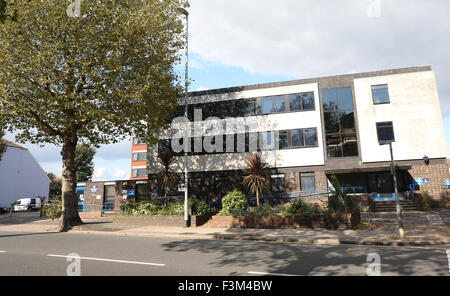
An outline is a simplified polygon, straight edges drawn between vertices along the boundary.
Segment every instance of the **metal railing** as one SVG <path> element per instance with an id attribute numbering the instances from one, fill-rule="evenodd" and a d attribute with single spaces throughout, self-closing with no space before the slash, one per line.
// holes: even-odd
<path id="1" fill-rule="evenodd" d="M 103 205 L 90 204 L 86 204 L 83 202 L 78 202 L 78 210 L 80 213 L 85 212 L 104 212 L 102 213 L 114 212 L 114 202 L 110 202 L 102 204 Z M 80 207 L 81 205 L 81 209 Z"/>

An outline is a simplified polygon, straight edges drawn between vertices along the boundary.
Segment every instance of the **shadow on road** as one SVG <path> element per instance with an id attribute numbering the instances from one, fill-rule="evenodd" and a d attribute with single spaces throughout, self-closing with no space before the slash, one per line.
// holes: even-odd
<path id="1" fill-rule="evenodd" d="M 369 264 L 366 257 L 371 253 L 378 253 L 381 257 L 381 268 L 382 275 L 449 275 L 448 264 L 444 250 L 416 248 L 396 248 L 361 246 L 350 246 L 300 245 L 280 243 L 271 243 L 221 241 L 186 240 L 167 243 L 162 245 L 167 251 L 183 253 L 194 252 L 219 254 L 214 262 L 209 264 L 213 267 L 228 267 L 236 266 L 245 267 L 249 270 L 283 274 L 304 275 L 340 276 L 347 275 L 363 276 L 368 275 L 366 271 Z"/>
<path id="2" fill-rule="evenodd" d="M 33 233 L 20 233 L 4 234 L 0 234 L 0 238 L 10 237 L 27 236 L 41 235 L 50 234 L 58 234 L 62 232 L 35 232 Z"/>

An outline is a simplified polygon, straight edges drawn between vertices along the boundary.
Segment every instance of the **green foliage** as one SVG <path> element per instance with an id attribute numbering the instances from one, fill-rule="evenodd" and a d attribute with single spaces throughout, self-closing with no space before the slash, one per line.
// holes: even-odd
<path id="1" fill-rule="evenodd" d="M 123 214 L 128 215 L 145 215 L 149 216 L 156 215 L 171 215 L 184 216 L 184 200 L 179 200 L 181 201 L 174 202 L 163 208 L 159 202 L 150 201 L 131 203 L 121 206 L 121 210 Z M 203 215 L 211 213 L 209 207 L 205 202 L 194 199 L 189 199 L 188 208 L 189 206 L 189 214 L 198 216 L 199 215 Z"/>
<path id="2" fill-rule="evenodd" d="M 233 215 L 240 212 L 245 211 L 248 209 L 248 205 L 246 196 L 241 192 L 236 189 L 227 194 L 222 200 L 222 209 L 220 212 L 221 215 Z"/>
<path id="3" fill-rule="evenodd" d="M 259 209 L 260 205 L 259 197 L 263 195 L 264 192 L 269 190 L 270 183 L 264 175 L 265 175 L 269 167 L 267 163 L 263 161 L 259 153 L 253 153 L 251 157 L 248 159 L 246 161 L 247 168 L 245 170 L 246 176 L 244 177 L 243 184 L 249 187 L 250 191 L 254 194 L 256 194 L 257 202 L 257 206 Z"/>
<path id="4" fill-rule="evenodd" d="M 272 206 L 267 203 L 263 203 L 260 207 L 260 208 L 255 207 L 249 208 L 246 210 L 235 211 L 232 215 L 239 216 L 265 216 L 278 215 L 282 214 L 284 207 L 283 205 L 277 206 Z"/>
<path id="5" fill-rule="evenodd" d="M 49 178 L 51 182 L 50 185 L 49 194 L 49 198 L 52 199 L 58 197 L 56 196 L 61 196 L 62 192 L 62 185 L 61 178 L 56 177 L 53 173 L 47 173 L 47 175 Z"/>
<path id="6" fill-rule="evenodd" d="M 161 191 L 165 192 L 164 193 L 165 199 L 165 206 L 167 206 L 167 192 L 169 187 L 177 181 L 177 175 L 171 168 L 172 164 L 174 164 L 175 160 L 174 156 L 169 150 L 165 150 L 159 154 L 159 162 L 163 168 L 158 172 L 157 177 Z"/>
<path id="7" fill-rule="evenodd" d="M 49 203 L 48 203 L 42 207 L 42 211 L 41 215 L 44 216 L 48 217 L 50 219 L 55 220 L 53 219 L 58 219 L 62 214 L 61 196 L 57 196 L 49 201 Z"/>
<path id="8" fill-rule="evenodd" d="M 121 206 L 121 210 L 123 214 L 128 215 L 156 215 L 160 212 L 161 208 L 162 208 L 160 203 L 156 202 L 146 201 L 143 202 L 131 203 Z"/>
<path id="9" fill-rule="evenodd" d="M 282 210 L 282 214 L 285 215 L 315 215 L 323 213 L 323 212 L 319 206 L 320 205 L 307 203 L 300 199 L 292 203 L 287 207 Z"/>
<path id="10" fill-rule="evenodd" d="M 95 147 L 88 144 L 83 143 L 76 146 L 75 157 L 76 176 L 77 182 L 84 182 L 92 179 L 92 176 L 94 172 L 94 165 L 93 160 L 96 153 Z"/>
<path id="11" fill-rule="evenodd" d="M 334 189 L 334 190 L 333 194 L 329 196 L 328 201 L 328 206 L 329 210 L 340 213 L 342 212 L 347 213 L 351 212 L 354 208 L 353 200 L 352 199 L 343 189 L 339 182 L 337 177 L 334 175 L 332 175 L 330 180 Z"/>
<path id="12" fill-rule="evenodd" d="M 79 142 L 95 145 L 116 143 L 130 136 L 138 137 L 151 144 L 156 142 L 155 137 L 163 127 L 167 127 L 167 119 L 178 104 L 178 97 L 183 91 L 175 68 L 180 59 L 185 44 L 183 18 L 178 8 L 189 5 L 185 0 L 129 0 L 125 1 L 109 0 L 81 0 L 81 17 L 69 17 L 66 10 L 71 2 L 64 0 L 14 1 L 14 7 L 8 6 L 13 2 L 8 0 L 7 14 L 17 10 L 17 22 L 8 17 L 4 18 L 0 28 L 0 118 L 7 118 L 7 127 L 10 132 L 17 132 L 16 141 L 37 144 L 51 143 L 62 147 L 63 169 L 63 182 L 68 182 L 74 188 L 76 183 L 75 148 Z M 75 212 L 75 192 L 65 191 L 63 195 L 64 204 L 68 204 L 72 209 L 65 211 L 62 228 L 67 228 L 69 221 L 81 222 L 78 216 L 65 218 Z"/>
<path id="13" fill-rule="evenodd" d="M 417 206 L 418 210 L 423 211 L 427 211 L 431 209 L 430 204 L 429 202 L 430 198 L 427 192 L 424 192 L 424 193 L 418 196 L 417 199 Z"/>

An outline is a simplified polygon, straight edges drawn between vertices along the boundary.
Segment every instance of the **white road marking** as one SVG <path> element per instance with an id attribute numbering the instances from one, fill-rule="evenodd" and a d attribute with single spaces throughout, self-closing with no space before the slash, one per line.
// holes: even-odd
<path id="1" fill-rule="evenodd" d="M 165 264 L 154 263 L 146 262 L 129 261 L 123 260 L 118 260 L 99 258 L 83 257 L 79 257 L 60 255 L 49 254 L 46 256 L 50 257 L 69 258 L 78 258 L 84 260 L 98 261 L 111 262 L 119 263 L 134 264 L 141 265 L 160 266 L 165 266 Z"/>
<path id="2" fill-rule="evenodd" d="M 450 250 L 447 250 L 446 253 L 447 253 L 447 257 L 449 265 L 449 273 L 450 271 Z"/>
<path id="3" fill-rule="evenodd" d="M 248 274 L 259 275 L 265 275 L 282 276 L 297 276 L 299 275 L 285 274 L 273 273 L 263 272 L 249 271 Z"/>
<path id="4" fill-rule="evenodd" d="M 6 251 L 0 251 L 0 253 L 6 253 Z"/>

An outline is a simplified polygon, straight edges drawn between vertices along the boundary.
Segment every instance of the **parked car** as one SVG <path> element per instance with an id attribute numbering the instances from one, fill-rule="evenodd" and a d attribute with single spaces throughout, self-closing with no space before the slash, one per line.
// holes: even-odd
<path id="1" fill-rule="evenodd" d="M 13 209 L 15 212 L 24 211 L 29 211 L 29 212 L 42 209 L 41 208 L 41 199 L 39 198 L 24 198 L 17 200 L 13 205 Z"/>

